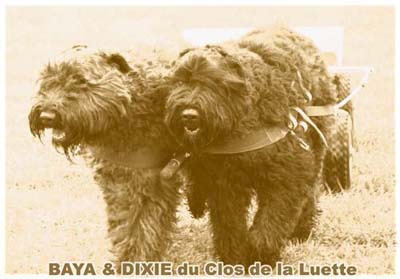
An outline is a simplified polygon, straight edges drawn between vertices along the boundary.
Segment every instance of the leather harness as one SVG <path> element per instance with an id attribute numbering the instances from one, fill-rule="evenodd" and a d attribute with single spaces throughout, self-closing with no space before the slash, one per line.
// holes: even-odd
<path id="1" fill-rule="evenodd" d="M 308 125 L 312 126 L 320 136 L 325 145 L 327 145 L 326 139 L 319 129 L 309 117 L 336 115 L 339 109 L 351 100 L 365 85 L 368 79 L 368 74 L 372 72 L 370 68 L 369 71 L 359 85 L 343 100 L 337 104 L 321 106 L 307 106 L 302 109 L 298 107 L 292 108 L 292 112 L 302 117 L 303 121 L 297 122 L 297 117 L 291 113 L 290 116 L 291 123 L 287 127 L 283 126 L 276 126 L 266 127 L 252 133 L 242 138 L 232 139 L 230 141 L 220 144 L 207 147 L 203 152 L 209 154 L 238 154 L 257 150 L 273 144 L 285 137 L 289 133 L 295 135 L 294 130 L 299 124 L 306 130 Z M 90 148 L 91 153 L 98 158 L 106 160 L 118 165 L 130 168 L 159 168 L 172 156 L 157 146 L 143 148 L 131 153 L 116 153 L 103 148 Z M 175 173 L 186 159 L 190 157 L 190 153 L 183 153 L 175 154 L 163 168 L 160 173 L 161 177 L 165 179 L 170 179 Z M 298 138 L 300 144 L 304 149 L 308 150 L 308 145 L 300 138 Z M 310 102 L 312 97 L 310 92 L 310 98 Z"/>
<path id="2" fill-rule="evenodd" d="M 160 146 L 147 147 L 141 148 L 133 152 L 116 152 L 107 148 L 95 147 L 88 147 L 89 151 L 97 158 L 103 159 L 120 166 L 124 167 L 137 169 L 162 168 L 161 173 L 161 177 L 165 179 L 171 179 L 175 173 L 186 159 L 190 157 L 190 153 L 180 153 L 171 155 L 166 152 Z M 274 126 L 266 127 L 249 134 L 244 137 L 232 139 L 226 142 L 217 145 L 213 145 L 205 148 L 204 153 L 217 155 L 228 154 L 236 154 L 249 152 L 261 149 L 265 147 L 273 144 L 284 138 L 289 132 L 295 135 L 293 130 L 301 123 L 296 122 L 296 117 L 291 117 L 290 128 L 285 126 Z M 298 138 L 300 140 L 300 144 L 304 149 L 308 149 L 308 146 L 302 139 Z M 326 111 L 323 115 L 328 115 Z M 168 163 L 164 166 L 166 160 Z M 323 110 L 322 106 L 319 110 Z"/>
<path id="3" fill-rule="evenodd" d="M 110 162 L 114 164 L 129 168 L 138 169 L 157 168 L 162 167 L 165 162 L 170 158 L 171 154 L 169 154 L 163 149 L 159 146 L 154 146 L 149 147 L 144 147 L 132 152 L 116 152 L 112 150 L 106 148 L 98 147 L 89 147 L 88 149 L 92 155 L 96 157 Z"/>

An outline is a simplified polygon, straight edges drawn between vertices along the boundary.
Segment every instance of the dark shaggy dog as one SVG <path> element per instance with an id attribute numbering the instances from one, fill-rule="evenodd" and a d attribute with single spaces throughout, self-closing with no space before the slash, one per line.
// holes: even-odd
<path id="1" fill-rule="evenodd" d="M 277 142 L 260 149 L 229 154 L 219 154 L 215 150 L 222 146 L 222 153 L 225 147 L 241 138 L 245 141 L 258 131 L 277 129 L 283 132 L 291 124 L 290 115 L 301 121 L 302 117 L 291 111 L 291 107 L 332 104 L 337 101 L 335 84 L 312 42 L 285 28 L 273 28 L 269 30 L 250 33 L 237 44 L 230 44 L 225 47 L 211 46 L 183 51 L 176 61 L 172 78 L 173 88 L 167 101 L 165 121 L 170 131 L 184 151 L 192 151 L 192 157 L 187 163 L 193 185 L 189 189 L 189 204 L 194 217 L 200 217 L 204 212 L 206 202 L 210 211 L 215 250 L 218 257 L 226 263 L 248 265 L 256 261 L 273 264 L 279 259 L 279 253 L 286 240 L 293 238 L 305 239 L 309 236 L 317 210 L 316 205 L 316 182 L 319 175 L 325 150 L 322 138 L 315 129 L 298 126 Z M 254 192 L 256 196 L 258 208 L 251 226 L 247 226 L 249 205 Z M 332 117 L 314 118 L 315 123 L 323 133 L 328 131 Z"/>
<path id="2" fill-rule="evenodd" d="M 29 117 L 31 133 L 39 138 L 45 129 L 52 129 L 54 146 L 63 150 L 68 157 L 77 153 L 84 154 L 94 171 L 94 178 L 101 188 L 107 207 L 109 236 L 113 246 L 112 250 L 118 264 L 123 261 L 157 261 L 162 260 L 171 234 L 174 229 L 175 216 L 178 199 L 178 190 L 175 183 L 167 183 L 160 178 L 160 167 L 164 165 L 171 155 L 165 139 L 167 134 L 163 121 L 163 113 L 165 96 L 164 79 L 167 70 L 160 61 L 130 64 L 119 54 L 94 53 L 57 63 L 48 65 L 41 74 L 40 87 Z"/>

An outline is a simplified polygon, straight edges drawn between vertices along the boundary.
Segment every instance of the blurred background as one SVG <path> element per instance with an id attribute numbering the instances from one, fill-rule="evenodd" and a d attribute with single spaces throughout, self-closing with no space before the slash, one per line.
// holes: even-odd
<path id="1" fill-rule="evenodd" d="M 296 263 L 299 259 L 314 264 L 339 261 L 358 265 L 360 272 L 378 274 L 394 272 L 395 227 L 394 218 L 394 54 L 394 8 L 369 6 L 299 7 L 290 6 L 236 7 L 72 7 L 8 7 L 6 13 L 6 187 L 6 272 L 11 273 L 47 273 L 47 262 L 52 261 L 91 261 L 101 266 L 109 257 L 106 235 L 106 220 L 102 198 L 99 190 L 92 180 L 90 171 L 79 159 L 73 166 L 45 140 L 43 145 L 30 135 L 27 119 L 40 70 L 48 62 L 73 45 L 85 44 L 92 48 L 127 50 L 138 56 L 157 55 L 172 59 L 184 48 L 189 46 L 187 30 L 202 28 L 252 28 L 278 23 L 293 26 L 339 27 L 343 30 L 342 45 L 342 66 L 372 66 L 375 70 L 366 87 L 355 99 L 356 135 L 359 149 L 354 155 L 354 185 L 350 191 L 342 194 L 322 196 L 321 205 L 324 212 L 311 243 L 290 245 L 284 255 L 285 263 Z M 192 220 L 182 204 L 180 211 L 180 232 L 169 252 L 170 260 L 177 262 L 186 260 L 200 264 L 213 258 L 206 218 L 196 221 Z"/>

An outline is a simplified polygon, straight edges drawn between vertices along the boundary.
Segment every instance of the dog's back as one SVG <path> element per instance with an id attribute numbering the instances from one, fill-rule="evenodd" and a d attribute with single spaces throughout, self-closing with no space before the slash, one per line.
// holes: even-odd
<path id="1" fill-rule="evenodd" d="M 337 101 L 336 91 L 332 85 L 332 79 L 322 58 L 319 51 L 310 38 L 305 37 L 286 27 L 278 26 L 256 30 L 249 33 L 242 38 L 239 42 L 239 46 L 253 52 L 258 54 L 267 64 L 285 73 L 288 79 L 292 80 L 294 84 L 290 84 L 291 88 L 287 88 L 289 93 L 294 87 L 296 91 L 302 91 L 302 86 L 312 94 L 312 99 L 311 104 L 320 104 L 318 105 L 333 103 Z M 304 103 L 308 102 L 305 98 Z M 291 105 L 300 105 L 298 104 L 288 104 Z"/>

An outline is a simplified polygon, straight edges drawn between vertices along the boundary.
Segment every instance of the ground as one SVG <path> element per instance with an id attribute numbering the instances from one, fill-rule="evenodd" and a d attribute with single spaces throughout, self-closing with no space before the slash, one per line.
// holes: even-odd
<path id="1" fill-rule="evenodd" d="M 99 189 L 93 182 L 90 171 L 79 158 L 73 166 L 60 154 L 56 153 L 47 140 L 42 145 L 30 135 L 27 117 L 30 107 L 30 99 L 34 94 L 34 83 L 39 67 L 57 50 L 66 49 L 69 41 L 59 38 L 75 38 L 73 32 L 58 33 L 38 32 L 52 26 L 39 13 L 30 17 L 15 8 L 10 15 L 8 23 L 11 28 L 8 37 L 8 46 L 6 135 L 6 273 L 47 273 L 48 262 L 80 261 L 93 262 L 100 268 L 110 257 L 107 236 L 105 206 Z M 363 10 L 355 9 L 350 12 L 336 11 L 335 16 L 321 9 L 318 20 L 327 24 L 343 24 L 347 33 L 345 40 L 345 65 L 371 65 L 375 67 L 375 72 L 366 88 L 355 99 L 356 134 L 358 149 L 354 154 L 353 167 L 353 184 L 350 190 L 340 194 L 323 194 L 320 204 L 322 213 L 315 231 L 308 241 L 302 244 L 290 243 L 283 253 L 284 264 L 296 264 L 299 260 L 312 264 L 343 262 L 357 266 L 359 273 L 378 274 L 393 274 L 395 269 L 395 235 L 394 126 L 393 51 L 390 19 L 392 15 L 385 10 Z M 207 223 L 207 217 L 200 220 L 192 220 L 183 203 L 179 209 L 178 233 L 168 252 L 168 260 L 175 262 L 187 261 L 202 264 L 212 259 L 211 237 Z M 304 14 L 293 13 L 291 25 L 314 25 L 306 20 L 313 13 L 301 9 Z M 46 14 L 65 23 L 58 13 L 65 13 L 55 10 Z M 137 28 L 152 21 L 145 17 L 131 28 Z M 210 14 L 209 21 L 215 24 L 221 21 L 215 14 Z M 139 33 L 131 43 L 138 43 L 146 35 Z M 159 17 L 176 18 L 176 13 L 169 17 L 168 12 L 159 12 Z M 114 34 L 116 42 L 122 46 L 125 39 Z M 31 45 L 33 52 L 26 54 L 26 39 Z M 282 17 L 289 15 L 291 10 L 282 11 Z M 369 47 L 374 49 L 376 55 L 370 55 Z M 254 18 L 260 18 L 260 23 L 262 17 L 254 12 Z M 346 18 L 351 18 L 352 22 L 348 23 Z M 365 50 L 359 46 L 368 46 Z M 199 18 L 202 11 L 197 11 Z"/>

